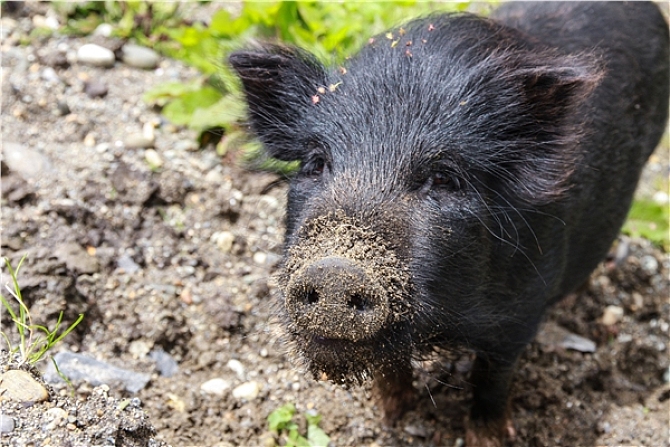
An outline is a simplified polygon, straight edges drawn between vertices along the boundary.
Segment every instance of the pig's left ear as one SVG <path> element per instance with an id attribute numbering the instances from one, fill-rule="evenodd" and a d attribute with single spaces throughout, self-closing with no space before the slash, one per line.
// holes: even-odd
<path id="1" fill-rule="evenodd" d="M 524 142 L 515 154 L 507 153 L 515 167 L 509 167 L 510 171 L 516 170 L 519 183 L 513 186 L 517 196 L 529 202 L 538 203 L 553 201 L 571 187 L 571 175 L 583 157 L 578 146 L 588 130 L 583 127 L 590 117 L 579 117 L 579 110 L 602 80 L 603 70 L 596 58 L 568 56 L 537 61 L 536 55 L 526 68 L 519 67 L 512 75 L 522 91 L 518 109 L 524 118 L 510 125 L 508 139 Z"/>
<path id="2" fill-rule="evenodd" d="M 316 94 L 318 87 L 324 85 L 326 76 L 324 67 L 311 54 L 296 48 L 274 45 L 264 45 L 255 50 L 234 52 L 229 57 L 229 63 L 241 79 L 248 106 L 250 123 L 253 131 L 263 143 L 269 156 L 288 161 L 300 159 L 300 146 L 295 144 L 295 139 L 300 136 L 300 123 L 308 108 L 314 106 L 312 96 Z"/>

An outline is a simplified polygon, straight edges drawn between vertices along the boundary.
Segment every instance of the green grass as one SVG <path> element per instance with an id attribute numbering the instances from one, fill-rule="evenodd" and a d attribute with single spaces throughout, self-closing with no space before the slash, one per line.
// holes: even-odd
<path id="1" fill-rule="evenodd" d="M 18 281 L 18 273 L 25 259 L 25 255 L 17 265 L 16 269 L 12 268 L 10 261 L 5 257 L 5 264 L 11 280 L 11 284 L 3 284 L 10 295 L 0 294 L 2 304 L 10 316 L 14 327 L 18 334 L 19 340 L 17 344 L 12 343 L 8 334 L 4 330 L 0 333 L 7 343 L 8 349 L 11 353 L 18 356 L 19 365 L 25 363 L 33 365 L 43 359 L 52 348 L 69 334 L 84 318 L 84 314 L 79 314 L 78 318 L 71 324 L 63 328 L 63 312 L 61 311 L 54 327 L 50 328 L 43 325 L 33 323 L 30 311 L 24 301 Z"/>

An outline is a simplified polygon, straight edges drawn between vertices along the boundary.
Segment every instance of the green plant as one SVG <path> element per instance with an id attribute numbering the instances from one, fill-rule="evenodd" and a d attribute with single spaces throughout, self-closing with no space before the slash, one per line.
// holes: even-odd
<path id="1" fill-rule="evenodd" d="M 643 237 L 662 247 L 667 251 L 670 251 L 670 208 L 668 204 L 660 204 L 648 199 L 636 199 L 633 203 L 626 222 L 623 228 L 623 232 L 633 236 Z"/>
<path id="2" fill-rule="evenodd" d="M 303 414 L 307 423 L 307 437 L 304 436 L 299 433 L 299 427 L 295 419 L 296 408 L 292 403 L 288 403 L 271 412 L 267 419 L 269 429 L 284 437 L 286 447 L 322 447 L 328 445 L 330 438 L 318 425 L 321 419 L 321 415 L 308 412 Z"/>
<path id="3" fill-rule="evenodd" d="M 19 355 L 19 363 L 27 363 L 33 365 L 42 359 L 55 345 L 69 334 L 84 318 L 84 314 L 79 314 L 78 318 L 71 324 L 61 331 L 63 312 L 61 311 L 53 329 L 32 322 L 31 314 L 23 299 L 18 280 L 18 273 L 25 259 L 25 255 L 14 270 L 11 265 L 9 259 L 5 258 L 5 263 L 13 285 L 4 284 L 11 297 L 10 300 L 0 293 L 0 300 L 10 316 L 18 333 L 19 341 L 17 345 L 12 344 L 9 337 L 4 331 L 0 332 L 7 343 L 10 353 Z M 18 313 L 14 311 L 11 300 L 18 302 Z"/>
<path id="4" fill-rule="evenodd" d="M 64 33 L 79 35 L 85 35 L 92 32 L 102 23 L 113 24 L 113 35 L 125 38 L 133 38 L 143 44 L 151 45 L 153 32 L 156 27 L 161 26 L 173 27 L 178 26 L 181 20 L 178 14 L 179 2 L 174 2 L 143 0 L 117 1 L 106 0 L 102 1 L 54 1 L 54 8 L 66 19 L 66 24 L 63 28 Z"/>

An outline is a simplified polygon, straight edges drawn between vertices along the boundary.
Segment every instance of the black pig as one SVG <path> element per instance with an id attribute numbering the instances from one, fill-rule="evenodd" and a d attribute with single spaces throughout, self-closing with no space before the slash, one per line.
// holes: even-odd
<path id="1" fill-rule="evenodd" d="M 301 163 L 289 187 L 284 264 L 279 280 L 286 331 L 311 372 L 345 384 L 373 377 L 387 419 L 393 420 L 413 401 L 411 362 L 437 347 L 464 347 L 477 352 L 471 378 L 475 398 L 467 425 L 467 445 L 499 445 L 505 434 L 514 434 L 508 411 L 508 389 L 516 359 L 535 334 L 546 308 L 582 284 L 606 253 L 625 219 L 643 164 L 658 143 L 667 120 L 669 88 L 668 26 L 653 3 L 541 3 L 504 4 L 489 20 L 468 14 L 431 15 L 372 39 L 345 67 L 329 70 L 303 50 L 270 44 L 232 54 L 229 61 L 242 80 L 252 128 L 270 157 Z"/>

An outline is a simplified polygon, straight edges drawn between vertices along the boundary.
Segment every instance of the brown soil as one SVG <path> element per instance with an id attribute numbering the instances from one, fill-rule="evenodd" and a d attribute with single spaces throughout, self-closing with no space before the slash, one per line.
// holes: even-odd
<path id="1" fill-rule="evenodd" d="M 52 401 L 27 407 L 2 401 L 2 417 L 13 417 L 16 428 L 0 438 L 1 445 L 67 445 L 66 438 L 75 445 L 144 445 L 203 446 L 272 445 L 285 442 L 268 429 L 267 415 L 288 401 L 295 404 L 299 412 L 316 411 L 323 417 L 321 426 L 335 445 L 398 445 L 447 446 L 462 445 L 464 416 L 471 396 L 466 381 L 472 358 L 464 354 L 446 353 L 417 365 L 418 406 L 391 428 L 384 426 L 368 385 L 347 389 L 317 380 L 288 360 L 288 347 L 280 340 L 274 301 L 279 299 L 274 277 L 281 254 L 286 186 L 266 189 L 275 179 L 274 175 L 248 172 L 217 156 L 212 149 L 189 150 L 194 134 L 166 123 L 141 100 L 142 93 L 161 82 L 196 78 L 196 71 L 165 59 L 158 71 L 143 71 L 118 63 L 109 69 L 62 63 L 60 56 L 91 40 L 56 35 L 19 46 L 18 38 L 31 32 L 34 14 L 47 14 L 49 6 L 42 3 L 26 16 L 3 17 L 3 27 L 13 26 L 2 40 L 2 126 L 3 158 L 9 144 L 18 144 L 39 154 L 19 173 L 2 164 L 2 253 L 14 263 L 28 255 L 19 278 L 34 321 L 52 326 L 62 309 L 67 323 L 83 312 L 86 320 L 56 350 L 82 353 L 125 369 L 152 374 L 148 386 L 133 395 L 117 384 L 95 389 L 86 383 L 75 383 L 74 397 L 64 384 L 53 385 Z M 623 238 L 592 276 L 587 288 L 558 304 L 549 315 L 547 327 L 523 354 L 514 383 L 512 407 L 518 446 L 669 445 L 670 398 L 668 344 L 670 262 L 667 255 L 644 240 Z M 152 171 L 144 149 L 129 149 L 122 142 L 151 122 L 156 123 L 155 147 L 164 164 Z M 119 416 L 143 421 L 126 427 L 145 438 L 99 437 L 82 443 L 73 441 L 79 435 L 105 432 L 106 428 L 92 430 L 87 423 L 119 428 Z M 55 405 L 73 413 L 73 426 L 45 428 L 44 412 Z M 178 362 L 179 371 L 169 378 L 161 374 L 149 353 L 160 348 Z M 560 344 L 567 332 L 595 341 L 595 353 L 567 349 Z M 86 79 L 104 83 L 109 91 L 104 98 L 91 98 L 84 92 Z M 231 385 L 219 395 L 203 392 L 201 384 L 218 377 Z M 234 397 L 233 388 L 254 381 L 259 387 L 258 396 Z M 601 319 L 608 305 L 623 309 L 623 318 L 607 326 Z M 652 171 L 667 177 L 667 155 L 657 156 Z M 133 402 L 120 416 L 118 403 L 128 399 Z M 50 81 L 44 72 L 51 67 L 60 81 Z M 2 331 L 12 331 L 7 316 L 3 314 Z M 57 114 L 64 101 L 72 113 Z"/>

